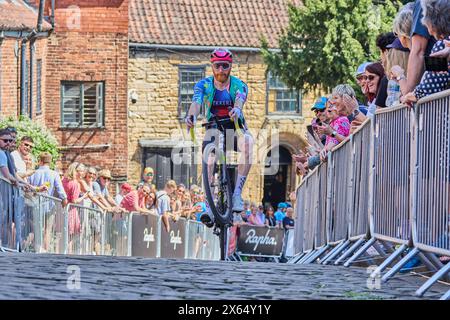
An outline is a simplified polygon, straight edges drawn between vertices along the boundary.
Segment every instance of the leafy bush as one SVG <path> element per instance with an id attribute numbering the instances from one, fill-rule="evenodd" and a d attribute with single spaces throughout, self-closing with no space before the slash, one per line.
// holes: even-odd
<path id="1" fill-rule="evenodd" d="M 11 117 L 4 119 L 0 119 L 0 128 L 2 129 L 8 127 L 15 127 L 18 133 L 17 136 L 18 143 L 22 137 L 26 136 L 30 136 L 34 141 L 34 147 L 32 151 L 33 155 L 37 160 L 41 152 L 48 152 L 52 155 L 53 161 L 52 167 L 54 167 L 56 160 L 58 160 L 60 156 L 57 140 L 45 126 L 36 122 L 31 121 L 30 119 L 24 116 L 22 116 L 18 119 Z"/>

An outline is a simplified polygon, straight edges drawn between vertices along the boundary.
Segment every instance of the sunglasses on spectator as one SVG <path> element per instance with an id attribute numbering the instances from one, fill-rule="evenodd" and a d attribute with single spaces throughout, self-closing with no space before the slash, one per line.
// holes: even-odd
<path id="1" fill-rule="evenodd" d="M 313 111 L 317 114 L 318 113 L 322 113 L 326 110 L 322 110 L 316 109 Z"/>
<path id="2" fill-rule="evenodd" d="M 147 173 L 146 176 L 154 176 L 154 174 L 152 173 Z"/>
<path id="3" fill-rule="evenodd" d="M 10 143 L 14 141 L 14 139 L 0 139 L 1 140 L 6 143 Z"/>
<path id="4" fill-rule="evenodd" d="M 35 147 L 34 146 L 34 145 L 26 143 L 22 144 L 26 147 L 31 148 Z"/>
<path id="5" fill-rule="evenodd" d="M 367 75 L 369 76 L 363 75 L 361 76 L 359 76 L 361 77 L 356 79 L 361 80 L 367 80 L 371 81 L 375 79 L 376 76 L 372 75 Z"/>
<path id="6" fill-rule="evenodd" d="M 230 64 L 228 63 L 213 63 L 213 65 L 214 69 L 219 70 L 219 69 L 221 66 L 223 70 L 228 70 L 230 68 Z"/>

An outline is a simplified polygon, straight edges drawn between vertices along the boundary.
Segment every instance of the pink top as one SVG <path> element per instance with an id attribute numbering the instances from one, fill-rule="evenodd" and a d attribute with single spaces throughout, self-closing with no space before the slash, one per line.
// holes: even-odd
<path id="1" fill-rule="evenodd" d="M 68 202 L 70 203 L 74 203 L 76 199 L 78 199 L 80 196 L 81 191 L 79 183 L 75 180 L 70 180 L 65 177 L 64 177 L 62 181 L 63 187 L 66 193 Z"/>
<path id="2" fill-rule="evenodd" d="M 333 120 L 330 124 L 330 126 L 339 134 L 345 137 L 349 136 L 350 132 L 350 123 L 347 117 L 343 116 Z M 337 139 L 327 135 L 326 140 L 326 146 L 330 143 L 334 143 L 335 145 L 339 145 L 339 141 Z"/>
<path id="3" fill-rule="evenodd" d="M 133 211 L 137 211 L 138 208 L 135 207 L 135 203 L 137 199 L 138 201 L 138 205 L 142 208 L 146 207 L 145 206 L 145 197 L 140 198 L 137 190 L 135 190 L 130 192 L 126 195 L 124 197 L 120 204 L 120 206 L 131 212 Z"/>
<path id="4" fill-rule="evenodd" d="M 248 223 L 252 225 L 261 226 L 265 224 L 261 222 L 259 217 L 257 215 L 251 214 L 250 214 L 248 218 Z"/>

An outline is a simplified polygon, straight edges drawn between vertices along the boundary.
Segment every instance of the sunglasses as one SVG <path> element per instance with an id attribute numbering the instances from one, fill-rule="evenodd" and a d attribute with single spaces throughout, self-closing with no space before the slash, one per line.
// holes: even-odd
<path id="1" fill-rule="evenodd" d="M 361 80 L 367 80 L 372 81 L 374 80 L 376 76 L 372 75 L 367 75 L 369 76 L 363 75 L 359 77 L 356 79 Z"/>
<path id="2" fill-rule="evenodd" d="M 214 69 L 219 70 L 221 66 L 223 70 L 228 70 L 230 68 L 230 64 L 228 63 L 213 63 L 213 65 Z"/>
<path id="3" fill-rule="evenodd" d="M 23 144 L 25 147 L 32 148 L 35 146 L 30 144 L 25 143 Z"/>
<path id="4" fill-rule="evenodd" d="M 316 109 L 313 111 L 317 114 L 318 113 L 322 113 L 326 110 L 322 110 Z"/>
<path id="5" fill-rule="evenodd" d="M 11 143 L 15 140 L 13 139 L 0 139 L 1 140 L 6 143 Z"/>

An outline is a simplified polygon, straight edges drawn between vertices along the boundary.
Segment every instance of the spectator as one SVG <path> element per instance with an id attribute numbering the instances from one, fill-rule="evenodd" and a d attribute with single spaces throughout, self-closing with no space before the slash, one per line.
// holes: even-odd
<path id="1" fill-rule="evenodd" d="M 144 185 L 138 190 L 134 190 L 125 195 L 120 204 L 121 208 L 128 212 L 137 212 L 143 214 L 148 214 L 153 213 L 146 208 L 146 198 L 150 193 L 150 188 L 148 185 Z"/>
<path id="2" fill-rule="evenodd" d="M 190 198 L 188 193 L 184 184 L 178 184 L 176 192 L 176 196 L 177 206 L 179 206 L 180 216 L 185 218 L 188 219 L 190 218 L 191 206 Z"/>
<path id="3" fill-rule="evenodd" d="M 50 196 L 55 196 L 62 201 L 62 207 L 66 206 L 68 202 L 66 193 L 63 186 L 59 173 L 55 171 L 50 169 L 50 165 L 52 162 L 52 158 L 51 154 L 47 152 L 42 152 L 39 157 L 39 168 L 29 177 L 29 181 L 32 186 L 40 187 L 45 185 Z"/>
<path id="4" fill-rule="evenodd" d="M 389 32 L 385 33 L 379 34 L 376 40 L 376 44 L 380 51 L 381 61 L 383 68 L 386 64 L 386 61 L 388 52 L 390 49 L 389 45 L 393 43 L 396 38 L 395 34 L 393 32 Z"/>
<path id="5" fill-rule="evenodd" d="M 244 202 L 244 206 L 243 206 L 245 214 L 246 212 L 247 217 L 251 214 L 250 205 L 250 201 L 246 200 Z"/>
<path id="6" fill-rule="evenodd" d="M 248 223 L 251 225 L 260 226 L 264 226 L 265 221 L 261 219 L 261 218 L 258 214 L 258 209 L 256 205 L 257 204 L 252 203 L 250 207 L 251 214 L 248 217 Z"/>
<path id="7" fill-rule="evenodd" d="M 412 20 L 410 27 L 409 39 L 410 45 L 408 48 L 410 49 L 410 53 L 407 72 L 408 75 L 406 92 L 411 92 L 419 83 L 424 72 L 424 57 L 429 55 L 436 41 L 436 39 L 432 37 L 427 29 L 424 25 L 421 20 L 423 16 L 423 11 L 420 0 L 416 0 L 413 5 Z M 448 18 L 448 10 L 446 13 L 445 9 L 448 9 L 448 0 L 439 1 L 439 8 L 437 9 L 443 9 L 444 11 L 433 10 L 437 14 L 442 14 L 442 22 L 448 24 L 448 20 L 444 20 L 446 14 Z M 438 2 L 431 2 L 429 7 L 432 9 L 438 5 Z"/>
<path id="8" fill-rule="evenodd" d="M 34 170 L 34 163 L 31 152 L 34 146 L 32 137 L 26 136 L 22 138 L 18 149 L 11 152 L 11 156 L 13 157 L 15 165 L 17 170 L 17 174 L 24 179 L 33 174 Z"/>
<path id="9" fill-rule="evenodd" d="M 314 156 L 307 158 L 307 162 L 304 162 L 305 158 L 301 156 L 292 156 L 297 163 L 297 168 L 305 175 L 305 168 L 312 169 L 318 165 L 319 165 L 321 161 L 326 161 L 327 154 L 330 151 L 347 137 L 350 133 L 350 124 L 348 118 L 344 116 L 340 116 L 335 105 L 331 101 L 331 105 L 327 109 L 327 114 L 331 124 L 324 124 L 318 128 L 319 134 L 324 134 L 327 136 L 325 146 L 321 151 L 319 156 Z"/>
<path id="10" fill-rule="evenodd" d="M 350 85 L 342 84 L 335 87 L 332 92 L 332 96 L 330 101 L 337 109 L 339 116 L 347 116 L 351 122 L 352 127 L 356 128 L 368 118 L 359 110 L 359 106 L 355 93 L 353 89 Z M 367 79 L 367 76 L 364 77 Z"/>
<path id="11" fill-rule="evenodd" d="M 120 191 L 117 194 L 115 198 L 115 203 L 116 203 L 120 204 L 122 201 L 125 195 L 132 191 L 132 189 L 131 185 L 127 183 L 123 183 L 120 187 Z"/>
<path id="12" fill-rule="evenodd" d="M 201 191 L 199 187 L 196 187 L 196 188 L 192 190 L 192 197 L 193 195 L 192 202 L 194 203 L 192 208 L 191 215 L 192 213 L 195 217 L 196 222 L 197 221 L 201 221 L 201 216 L 205 213 L 207 209 L 206 204 L 203 200 Z"/>
<path id="13" fill-rule="evenodd" d="M 407 94 L 406 89 L 407 83 L 406 79 L 407 75 L 406 73 L 409 55 L 409 49 L 403 47 L 399 39 L 397 37 L 392 44 L 388 46 L 390 49 L 387 55 L 385 70 L 387 76 L 391 79 L 393 79 L 398 82 L 400 86 L 400 90 L 402 94 Z"/>
<path id="14" fill-rule="evenodd" d="M 275 227 L 277 226 L 277 222 L 275 217 L 274 216 L 274 210 L 272 206 L 268 206 L 266 210 L 266 214 L 265 225 L 269 227 Z"/>
<path id="15" fill-rule="evenodd" d="M 281 224 L 286 214 L 285 213 L 287 207 L 285 203 L 283 202 L 282 202 L 278 204 L 278 209 L 275 213 L 274 216 L 276 220 L 277 226 L 281 227 Z"/>
<path id="16" fill-rule="evenodd" d="M 10 171 L 8 158 L 6 153 L 8 149 L 9 146 L 13 140 L 11 136 L 9 131 L 8 131 L 4 129 L 0 130 L 0 177 L 2 177 L 6 179 L 12 183 L 13 184 L 17 184 L 17 180 L 15 178 L 13 174 L 14 173 Z"/>
<path id="17" fill-rule="evenodd" d="M 323 124 L 324 123 L 328 123 L 328 118 L 326 114 L 326 107 L 328 100 L 326 97 L 320 97 L 314 104 L 311 110 L 314 111 L 316 118 L 313 119 L 312 123 L 312 127 L 317 138 L 321 141 L 323 147 L 325 145 L 326 137 L 327 136 L 322 134 L 322 135 L 318 133 L 317 128 Z"/>
<path id="18" fill-rule="evenodd" d="M 295 222 L 293 218 L 293 214 L 294 212 L 293 208 L 287 208 L 286 212 L 286 216 L 284 217 L 282 221 L 283 229 L 285 229 L 285 232 L 290 229 L 294 229 Z"/>
<path id="19" fill-rule="evenodd" d="M 95 196 L 94 189 L 94 184 L 97 178 L 97 170 L 93 167 L 89 167 L 86 171 L 85 176 L 84 174 L 84 179 L 80 181 L 81 192 L 84 193 L 88 193 L 88 197 L 84 200 L 83 205 L 83 206 L 88 207 L 93 207 L 93 203 L 94 204 L 99 208 L 106 211 L 110 208 L 106 206 Z"/>
<path id="20" fill-rule="evenodd" d="M 425 0 L 422 2 L 424 15 L 422 21 L 426 26 L 430 34 L 438 40 L 434 45 L 432 49 L 433 53 L 441 51 L 446 48 L 443 40 L 450 40 L 450 24 L 448 19 L 450 19 L 450 2 L 443 0 Z M 450 70 L 450 63 L 448 63 L 446 72 L 439 72 L 427 71 L 425 72 L 419 85 L 411 92 L 407 94 L 402 98 L 402 102 L 410 104 L 428 95 L 442 91 L 448 88 L 450 81 L 450 74 L 447 70 Z"/>
<path id="21" fill-rule="evenodd" d="M 156 205 L 156 194 L 150 187 L 150 193 L 147 197 L 146 200 L 146 207 L 150 212 L 151 214 L 158 215 L 158 211 Z"/>
<path id="22" fill-rule="evenodd" d="M 153 168 L 149 167 L 146 167 L 143 172 L 143 178 L 141 182 L 139 183 L 138 188 L 142 187 L 145 184 L 152 185 L 152 183 L 154 176 L 154 172 Z"/>
<path id="23" fill-rule="evenodd" d="M 371 64 L 366 67 L 366 96 L 368 99 L 369 106 L 368 111 L 368 115 L 372 115 L 375 114 L 377 108 L 385 108 L 387 104 L 385 104 L 387 97 L 387 88 L 388 80 L 385 74 L 385 71 L 381 63 L 376 62 Z"/>
<path id="24" fill-rule="evenodd" d="M 99 179 L 93 183 L 93 190 L 95 195 L 105 208 L 110 211 L 120 211 L 118 204 L 116 203 L 114 199 L 109 193 L 108 188 L 112 177 L 109 169 L 103 169 L 98 172 Z"/>
<path id="25" fill-rule="evenodd" d="M 364 100 L 361 102 L 358 101 L 359 109 L 358 109 L 363 115 L 367 115 L 368 110 L 367 106 L 366 106 L 368 102 L 366 96 L 366 82 L 367 78 L 365 74 L 366 68 L 367 66 L 371 64 L 371 62 L 365 62 L 358 66 L 358 67 L 355 73 L 356 82 L 361 89 L 361 93 L 362 92 L 364 96 Z M 354 121 L 353 115 L 349 115 L 348 117 L 350 122 Z"/>
<path id="26" fill-rule="evenodd" d="M 435 57 L 446 58 L 450 63 L 450 41 L 444 40 L 444 42 L 445 46 L 443 50 L 438 51 L 431 54 L 430 55 L 430 56 Z"/>
<path id="27" fill-rule="evenodd" d="M 157 206 L 159 215 L 161 216 L 167 232 L 171 232 L 170 231 L 169 217 L 171 216 L 170 197 L 173 194 L 177 187 L 175 181 L 171 180 L 169 180 L 166 184 L 164 190 L 156 192 L 157 202 Z"/>
<path id="28" fill-rule="evenodd" d="M 83 165 L 77 162 L 73 162 L 68 168 L 64 177 L 62 181 L 63 186 L 67 196 L 68 203 L 79 204 L 83 202 L 86 197 L 88 197 L 87 193 L 81 195 L 81 191 L 80 182 L 84 167 Z"/>

